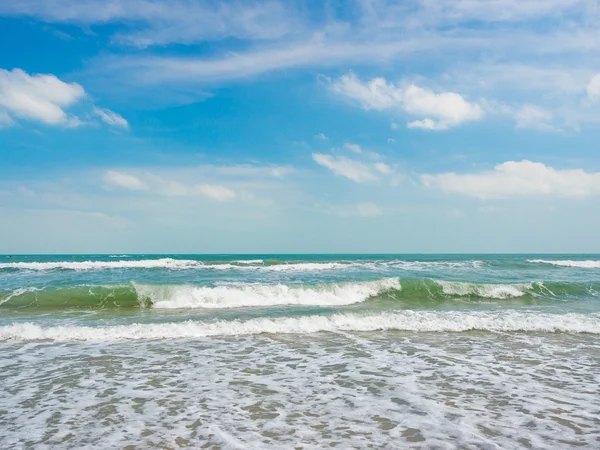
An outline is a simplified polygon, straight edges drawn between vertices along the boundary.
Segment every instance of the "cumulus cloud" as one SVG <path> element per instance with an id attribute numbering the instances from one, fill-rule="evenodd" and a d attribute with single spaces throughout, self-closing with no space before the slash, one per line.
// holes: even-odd
<path id="1" fill-rule="evenodd" d="M 587 91 L 588 99 L 592 101 L 600 101 L 600 74 L 598 74 L 593 77 L 592 78 L 587 86 Z"/>
<path id="2" fill-rule="evenodd" d="M 358 183 L 373 181 L 377 179 L 371 167 L 363 163 L 343 157 L 337 157 L 329 155 L 317 153 L 313 153 L 312 156 L 314 161 L 318 164 L 329 169 L 337 175 L 342 176 Z"/>
<path id="3" fill-rule="evenodd" d="M 317 134 L 313 137 L 317 140 L 325 141 L 329 139 L 328 138 L 324 133 L 319 133 Z"/>
<path id="4" fill-rule="evenodd" d="M 99 117 L 102 121 L 109 125 L 114 126 L 125 128 L 128 128 L 128 123 L 123 117 L 116 113 L 108 109 L 104 109 L 96 107 L 93 107 L 93 113 Z"/>
<path id="5" fill-rule="evenodd" d="M 106 172 L 103 177 L 105 182 L 109 185 L 130 190 L 140 191 L 149 189 L 149 186 L 139 178 L 133 175 L 121 172 L 113 171 L 112 170 Z"/>
<path id="6" fill-rule="evenodd" d="M 509 161 L 496 165 L 493 170 L 469 174 L 459 174 L 452 172 L 437 174 L 424 174 L 420 176 L 421 183 L 426 187 L 482 199 L 528 196 L 582 197 L 600 194 L 600 172 L 587 172 L 582 169 L 561 170 L 555 169 L 542 163 L 524 160 L 522 161 Z"/>
<path id="7" fill-rule="evenodd" d="M 224 186 L 204 184 L 205 185 L 198 185 L 194 186 L 194 192 L 217 201 L 228 201 L 233 199 L 237 196 L 234 191 Z"/>
<path id="8" fill-rule="evenodd" d="M 83 87 L 76 83 L 65 83 L 53 75 L 36 74 L 31 76 L 19 68 L 11 71 L 0 69 L 0 113 L 4 118 L 5 123 L 7 117 L 12 121 L 12 117 L 38 121 L 51 125 L 75 126 L 81 124 L 78 118 L 68 114 L 64 109 L 80 101 L 86 95 Z"/>
<path id="9" fill-rule="evenodd" d="M 397 85 L 388 82 L 383 78 L 376 78 L 364 83 L 353 74 L 343 76 L 331 85 L 334 92 L 358 102 L 364 108 L 368 110 L 402 110 L 410 115 L 424 117 L 408 123 L 408 128 L 419 128 L 431 130 L 444 130 L 470 121 L 474 121 L 483 117 L 484 112 L 481 106 L 467 101 L 460 94 L 452 92 L 437 93 L 414 84 L 404 83 Z"/>

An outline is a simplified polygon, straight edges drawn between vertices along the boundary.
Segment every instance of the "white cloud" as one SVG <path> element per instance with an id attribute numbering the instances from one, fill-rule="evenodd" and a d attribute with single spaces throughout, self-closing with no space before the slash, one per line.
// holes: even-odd
<path id="1" fill-rule="evenodd" d="M 343 147 L 355 153 L 360 154 L 362 151 L 361 146 L 357 144 L 347 143 L 343 145 L 345 146 Z"/>
<path id="2" fill-rule="evenodd" d="M 194 186 L 194 192 L 198 194 L 202 195 L 217 201 L 228 201 L 233 199 L 237 196 L 234 191 L 224 186 L 204 184 L 205 185 L 198 185 Z"/>
<path id="3" fill-rule="evenodd" d="M 123 117 L 116 113 L 108 109 L 102 109 L 97 107 L 93 107 L 93 113 L 98 116 L 101 120 L 109 125 L 114 126 L 125 128 L 128 128 L 128 123 Z"/>
<path id="4" fill-rule="evenodd" d="M 592 78 L 587 86 L 587 92 L 588 98 L 592 101 L 600 101 L 600 74 L 598 74 L 593 77 Z"/>
<path id="5" fill-rule="evenodd" d="M 112 170 L 106 172 L 103 177 L 105 182 L 110 185 L 126 189 L 140 191 L 149 189 L 148 185 L 139 178 L 133 175 L 121 172 L 113 171 Z"/>
<path id="6" fill-rule="evenodd" d="M 350 217 L 354 216 L 365 217 L 373 217 L 382 215 L 383 213 L 382 209 L 377 205 L 373 203 L 357 203 L 359 204 L 344 206 L 339 206 L 331 207 L 329 211 L 333 214 L 342 217 Z"/>
<path id="7" fill-rule="evenodd" d="M 0 68 L 0 128 L 16 124 L 14 118 L 40 122 L 49 125 L 73 127 L 85 124 L 76 116 L 68 112 L 68 108 L 80 103 L 86 98 L 86 93 L 83 87 L 76 83 L 65 82 L 50 74 L 29 74 L 20 69 L 9 71 Z M 127 122 L 117 113 L 91 105 L 93 114 L 109 125 L 127 127 Z M 89 101 L 86 106 L 90 106 Z"/>
<path id="8" fill-rule="evenodd" d="M 324 141 L 328 140 L 328 137 L 323 133 L 319 133 L 314 136 L 314 137 L 316 140 L 320 140 Z"/>
<path id="9" fill-rule="evenodd" d="M 429 118 L 421 120 L 417 120 L 407 123 L 407 128 L 419 128 L 429 130 L 444 130 L 448 128 L 447 124 L 443 123 L 439 123 Z"/>
<path id="10" fill-rule="evenodd" d="M 377 180 L 377 177 L 369 166 L 360 162 L 343 157 L 336 157 L 329 155 L 314 153 L 311 155 L 316 163 L 329 169 L 334 173 L 359 183 Z"/>
<path id="11" fill-rule="evenodd" d="M 459 94 L 452 92 L 435 93 L 430 90 L 411 84 L 396 85 L 389 83 L 383 78 L 375 78 L 368 82 L 363 83 L 353 74 L 343 76 L 332 84 L 333 92 L 359 102 L 366 110 L 402 110 L 413 116 L 431 116 L 407 123 L 409 128 L 420 128 L 432 130 L 442 130 L 459 125 L 465 122 L 477 120 L 483 117 L 484 111 L 478 104 L 468 102 Z"/>
<path id="12" fill-rule="evenodd" d="M 445 191 L 482 199 L 527 196 L 583 197 L 600 194 L 600 172 L 587 172 L 582 169 L 558 170 L 541 163 L 524 160 L 522 161 L 509 161 L 495 166 L 494 170 L 471 174 L 459 174 L 452 172 L 433 175 L 427 174 L 421 175 L 420 179 L 423 185 L 430 188 L 436 188 Z"/>
<path id="13" fill-rule="evenodd" d="M 67 114 L 64 109 L 80 101 L 85 96 L 85 91 L 79 84 L 63 82 L 53 75 L 47 75 L 41 74 L 29 75 L 21 69 L 15 69 L 8 71 L 0 68 L 0 114 L 4 117 L 3 122 L 12 121 L 11 117 L 14 117 L 38 121 L 52 125 L 75 126 L 81 123 L 77 117 Z"/>

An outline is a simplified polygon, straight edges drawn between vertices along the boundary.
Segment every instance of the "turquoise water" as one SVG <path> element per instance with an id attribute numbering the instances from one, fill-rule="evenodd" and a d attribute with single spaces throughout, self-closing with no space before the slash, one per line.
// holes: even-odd
<path id="1" fill-rule="evenodd" d="M 197 447 L 205 444 L 226 448 L 339 447 L 493 448 L 579 446 L 594 448 L 600 445 L 599 397 L 600 367 L 600 255 L 16 255 L 0 257 L 0 363 L 1 375 L 0 447 L 101 447 Z"/>

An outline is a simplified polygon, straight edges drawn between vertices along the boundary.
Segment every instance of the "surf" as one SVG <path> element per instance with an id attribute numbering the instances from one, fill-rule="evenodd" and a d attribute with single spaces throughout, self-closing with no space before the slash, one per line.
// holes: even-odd
<path id="1" fill-rule="evenodd" d="M 0 341 L 37 341 L 41 340 L 66 341 L 154 340 L 161 339 L 183 339 L 226 336 L 238 336 L 262 334 L 309 334 L 323 332 L 365 332 L 386 331 L 441 332 L 459 333 L 472 331 L 493 332 L 585 333 L 600 334 L 600 318 L 597 314 L 587 315 L 573 313 L 565 314 L 542 314 L 534 312 L 503 311 L 499 312 L 403 311 L 372 314 L 362 314 L 350 313 L 277 318 L 257 318 L 246 320 L 225 320 L 208 322 L 194 321 L 143 324 L 135 323 L 126 325 L 98 327 L 80 326 L 62 326 L 44 327 L 31 323 L 22 323 L 0 327 Z"/>
<path id="2" fill-rule="evenodd" d="M 0 308 L 49 309 L 109 309 L 113 308 L 196 309 L 229 309 L 233 308 L 291 306 L 322 306 L 345 307 L 361 304 L 365 307 L 414 309 L 423 308 L 433 308 L 443 305 L 467 307 L 472 305 L 496 303 L 502 305 L 517 302 L 524 304 L 551 302 L 560 298 L 584 296 L 599 296 L 600 284 L 588 283 L 539 282 L 504 284 L 477 283 L 458 281 L 425 279 L 403 279 L 392 277 L 369 281 L 309 284 L 276 284 L 242 283 L 205 285 L 183 284 L 153 284 L 134 282 L 122 285 L 82 285 L 55 287 L 24 287 L 0 293 Z"/>

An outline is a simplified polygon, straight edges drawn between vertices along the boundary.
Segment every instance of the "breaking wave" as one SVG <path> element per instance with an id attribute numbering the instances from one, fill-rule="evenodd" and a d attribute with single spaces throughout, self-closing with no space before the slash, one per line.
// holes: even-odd
<path id="1" fill-rule="evenodd" d="M 383 292 L 395 289 L 402 289 L 398 278 L 380 280 L 371 282 L 334 284 L 309 287 L 298 287 L 279 284 L 275 285 L 252 285 L 208 287 L 184 285 L 164 285 L 160 286 L 144 285 L 134 285 L 140 300 L 157 308 L 228 308 L 254 306 L 296 305 L 325 306 L 340 306 L 358 303 Z"/>
<path id="2" fill-rule="evenodd" d="M 139 269 L 153 269 L 157 268 L 176 269 L 187 269 L 202 268 L 204 264 L 195 260 L 181 260 L 170 258 L 159 258 L 161 259 L 105 261 L 68 261 L 46 262 L 22 262 L 0 263 L 0 269 L 20 269 L 40 271 L 57 270 L 74 270 L 78 271 L 89 270 L 118 269 L 130 268 Z"/>
<path id="3" fill-rule="evenodd" d="M 552 332 L 600 334 L 600 319 L 599 315 L 567 314 L 544 314 L 529 312 L 506 311 L 500 312 L 464 312 L 402 311 L 373 314 L 341 314 L 278 318 L 257 318 L 244 321 L 239 320 L 206 322 L 190 321 L 175 323 L 132 324 L 119 326 L 99 327 L 71 326 L 41 327 L 31 323 L 24 323 L 0 327 L 0 341 L 15 340 L 19 341 L 42 340 L 67 341 L 146 340 L 196 338 L 216 336 L 236 336 L 262 334 L 302 334 L 322 332 L 367 332 L 389 330 L 420 332 L 462 332 L 471 331 L 514 332 Z"/>
<path id="4" fill-rule="evenodd" d="M 402 260 L 382 261 L 355 261 L 307 262 L 297 262 L 255 259 L 251 260 L 239 260 L 216 262 L 206 262 L 190 259 L 160 258 L 156 259 L 95 261 L 91 260 L 85 261 L 20 262 L 0 263 L 0 270 L 4 269 L 40 271 L 65 270 L 83 271 L 98 270 L 133 269 L 205 270 L 235 270 L 281 272 L 304 272 L 327 271 L 355 269 L 364 270 L 381 270 L 392 269 L 416 271 L 422 271 L 440 269 L 475 269 L 481 267 L 483 261 L 406 261 Z M 115 258 L 115 254 L 108 257 Z M 127 255 L 118 255 L 123 258 Z"/>
<path id="5" fill-rule="evenodd" d="M 0 307 L 66 309 L 90 308 L 94 309 L 151 307 L 160 309 L 264 307 L 289 305 L 312 306 L 343 306 L 362 303 L 404 309 L 434 306 L 448 301 L 475 302 L 479 300 L 488 302 L 512 299 L 533 299 L 547 301 L 559 296 L 599 295 L 600 285 L 568 283 L 544 283 L 538 282 L 515 284 L 490 284 L 424 279 L 383 278 L 375 281 L 352 282 L 314 285 L 258 284 L 243 284 L 208 286 L 185 284 L 147 284 L 133 283 L 125 285 L 48 287 L 44 288 L 28 287 L 0 293 Z"/>
<path id="6" fill-rule="evenodd" d="M 600 261 L 596 260 L 552 260 L 534 259 L 532 260 L 526 260 L 531 263 L 546 264 L 557 266 L 564 267 L 587 268 L 600 268 Z"/>

